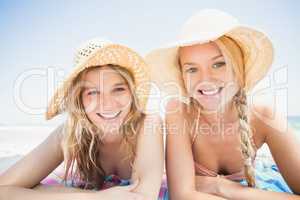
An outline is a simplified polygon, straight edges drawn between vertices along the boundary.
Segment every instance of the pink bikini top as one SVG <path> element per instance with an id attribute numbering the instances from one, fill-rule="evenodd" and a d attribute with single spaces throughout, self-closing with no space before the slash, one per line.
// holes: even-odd
<path id="1" fill-rule="evenodd" d="M 242 170 L 238 172 L 231 174 L 227 175 L 223 175 L 219 174 L 216 172 L 207 168 L 204 166 L 200 164 L 195 161 L 194 160 L 195 171 L 197 175 L 203 176 L 207 176 L 216 177 L 221 176 L 233 181 L 238 181 L 244 179 L 245 179 L 244 172 L 244 170 Z M 254 148 L 255 152 L 257 151 L 257 148 L 252 137 L 250 138 L 251 142 Z M 192 145 L 194 144 L 196 137 L 196 133 L 193 137 L 192 141 Z M 254 162 L 255 158 L 253 161 Z"/>
<path id="2" fill-rule="evenodd" d="M 242 171 L 227 175 L 221 175 L 217 173 L 216 172 L 211 170 L 196 162 L 194 162 L 195 170 L 196 174 L 202 176 L 207 176 L 216 177 L 221 176 L 233 181 L 237 181 L 240 180 L 245 179 L 244 173 L 242 169 Z"/>

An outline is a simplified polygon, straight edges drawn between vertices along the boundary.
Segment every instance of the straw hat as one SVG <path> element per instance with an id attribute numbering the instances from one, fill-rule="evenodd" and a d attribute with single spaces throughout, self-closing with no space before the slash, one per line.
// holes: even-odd
<path id="1" fill-rule="evenodd" d="M 117 65 L 126 69 L 133 75 L 135 88 L 134 91 L 136 94 L 138 101 L 139 107 L 142 111 L 146 111 L 146 106 L 150 90 L 149 82 L 150 78 L 147 65 L 141 56 L 140 56 L 134 51 L 127 47 L 117 44 L 111 42 L 107 40 L 99 39 L 92 39 L 83 44 L 77 51 L 75 55 L 75 66 L 73 70 L 69 75 L 64 81 L 62 85 L 56 90 L 48 106 L 46 113 L 46 119 L 50 119 L 63 112 L 64 112 L 66 107 L 65 104 L 67 96 L 67 93 L 75 78 L 84 70 L 90 67 L 95 66 L 101 66 L 110 64 Z"/>
<path id="2" fill-rule="evenodd" d="M 213 9 L 206 9 L 200 11 L 188 19 L 183 26 L 177 40 L 170 44 L 151 51 L 146 55 L 145 60 L 150 67 L 152 80 L 156 82 L 162 91 L 169 95 L 176 95 L 180 97 L 185 97 L 186 95 L 181 76 L 180 68 L 178 64 L 178 47 L 191 46 L 191 45 L 207 43 L 207 42 L 214 41 L 222 36 L 227 36 L 236 42 L 242 51 L 244 64 L 244 89 L 248 91 L 255 86 L 255 84 L 265 76 L 273 61 L 273 47 L 271 42 L 267 36 L 262 32 L 251 27 L 240 24 L 236 18 L 224 12 Z M 179 88 L 176 88 L 173 83 L 179 84 Z"/>

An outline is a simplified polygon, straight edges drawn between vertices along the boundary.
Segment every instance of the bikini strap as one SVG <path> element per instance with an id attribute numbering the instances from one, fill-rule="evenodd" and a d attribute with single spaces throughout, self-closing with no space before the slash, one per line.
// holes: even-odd
<path id="1" fill-rule="evenodd" d="M 198 134 L 196 133 L 198 132 L 194 132 L 192 136 L 192 144 L 191 142 L 192 146 L 194 144 Z"/>
<path id="2" fill-rule="evenodd" d="M 196 120 L 196 125 L 192 135 L 192 146 L 194 144 L 197 137 L 199 133 L 198 127 L 199 128 L 200 115 L 200 111 L 198 108 L 197 116 L 195 120 Z"/>

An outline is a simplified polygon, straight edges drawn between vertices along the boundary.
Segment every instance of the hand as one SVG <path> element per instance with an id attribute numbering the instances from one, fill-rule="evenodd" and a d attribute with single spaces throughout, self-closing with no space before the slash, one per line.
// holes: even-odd
<path id="1" fill-rule="evenodd" d="M 242 189 L 246 188 L 248 187 L 240 184 L 240 183 L 226 179 L 227 178 L 218 177 L 217 186 L 217 195 L 226 198 L 231 198 L 233 193 L 234 193 Z"/>
<path id="2" fill-rule="evenodd" d="M 196 176 L 196 190 L 200 192 L 203 192 L 219 196 L 227 198 L 233 192 L 237 190 L 245 187 L 238 183 L 227 179 L 221 176 L 217 177 L 201 176 Z"/>
<path id="3" fill-rule="evenodd" d="M 200 176 L 199 176 L 194 177 L 196 178 L 195 182 L 196 186 L 196 190 L 199 192 L 209 193 L 210 194 L 217 195 L 218 191 L 218 181 L 219 177 Z"/>
<path id="4" fill-rule="evenodd" d="M 124 199 L 129 200 L 146 200 L 146 199 L 143 195 L 136 193 L 132 192 L 138 185 L 138 181 L 137 181 L 132 184 L 127 186 L 117 186 L 104 190 L 94 193 L 94 195 L 95 199 L 116 200 Z"/>

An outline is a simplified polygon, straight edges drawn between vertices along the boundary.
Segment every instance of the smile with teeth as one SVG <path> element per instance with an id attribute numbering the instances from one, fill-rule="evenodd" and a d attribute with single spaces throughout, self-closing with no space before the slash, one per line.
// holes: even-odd
<path id="1" fill-rule="evenodd" d="M 121 111 L 114 113 L 96 113 L 98 116 L 102 118 L 107 120 L 111 120 L 116 118 L 120 115 Z"/>
<path id="2" fill-rule="evenodd" d="M 198 91 L 201 95 L 210 96 L 216 95 L 216 94 L 220 93 L 223 88 L 221 87 L 219 88 L 212 89 L 206 90 L 198 90 Z"/>

